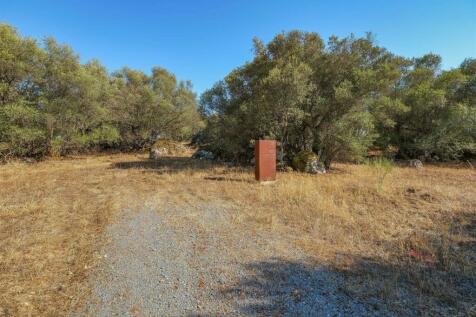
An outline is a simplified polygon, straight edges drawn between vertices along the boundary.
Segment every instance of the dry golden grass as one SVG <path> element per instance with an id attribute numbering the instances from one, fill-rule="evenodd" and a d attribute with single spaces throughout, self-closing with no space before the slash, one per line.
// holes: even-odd
<path id="1" fill-rule="evenodd" d="M 146 161 L 146 155 L 105 155 L 46 161 L 36 164 L 11 163 L 0 167 L 0 305 L 8 315 L 62 315 L 78 306 L 89 292 L 86 278 L 94 265 L 96 252 L 102 246 L 101 233 L 116 211 L 126 208 L 138 208 L 160 192 L 170 203 L 194 205 L 201 201 L 231 204 L 235 209 L 234 221 L 255 230 L 270 230 L 281 233 L 282 238 L 304 249 L 319 262 L 348 276 L 346 291 L 353 296 L 396 296 L 401 283 L 412 292 L 427 299 L 439 300 L 454 306 L 468 303 L 470 294 L 462 294 L 461 282 L 476 283 L 476 169 L 428 166 L 421 170 L 395 167 L 379 185 L 380 175 L 376 169 L 363 165 L 337 164 L 330 174 L 313 176 L 296 173 L 280 173 L 275 184 L 267 186 L 257 184 L 250 169 L 231 168 L 186 158 L 165 158 L 157 162 Z"/>
<path id="2" fill-rule="evenodd" d="M 15 163 L 0 166 L 0 315 L 25 316 L 60 316 L 74 308 L 89 291 L 85 282 L 88 273 L 95 262 L 94 255 L 101 245 L 101 233 L 114 211 L 133 204 L 154 190 L 153 179 L 142 176 L 132 177 L 127 170 L 115 170 L 109 168 L 112 162 L 130 158 L 134 156 L 114 156 L 82 157 L 65 160 L 52 160 L 35 164 Z"/>

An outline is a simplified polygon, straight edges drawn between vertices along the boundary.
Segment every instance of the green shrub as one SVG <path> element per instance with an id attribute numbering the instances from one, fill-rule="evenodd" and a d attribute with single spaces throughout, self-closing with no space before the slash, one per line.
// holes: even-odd
<path id="1" fill-rule="evenodd" d="M 302 172 L 307 172 L 308 167 L 310 162 L 312 161 L 316 161 L 318 160 L 318 156 L 314 153 L 311 151 L 302 151 L 297 154 L 297 155 L 293 157 L 292 161 L 292 165 L 294 169 L 295 169 Z"/>
<path id="2" fill-rule="evenodd" d="M 367 161 L 367 165 L 373 170 L 376 176 L 376 181 L 377 191 L 381 191 L 382 188 L 385 180 L 387 177 L 391 172 L 393 168 L 393 162 L 387 159 L 382 157 L 378 157 Z"/>
<path id="3" fill-rule="evenodd" d="M 24 102 L 19 102 L 5 105 L 0 108 L 0 141 L 3 145 L 3 155 L 22 156 L 30 156 L 39 157 L 45 155 L 48 151 L 48 143 L 44 116 L 41 112 Z"/>

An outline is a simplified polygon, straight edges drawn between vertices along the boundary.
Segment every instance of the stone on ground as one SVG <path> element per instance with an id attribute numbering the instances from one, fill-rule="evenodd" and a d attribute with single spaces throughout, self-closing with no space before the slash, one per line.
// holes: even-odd
<path id="1" fill-rule="evenodd" d="M 174 155 L 183 154 L 188 149 L 184 145 L 179 142 L 173 140 L 165 139 L 159 139 L 151 146 L 150 151 L 149 158 L 154 160 L 158 159 L 163 156 L 168 155 Z"/>
<path id="2" fill-rule="evenodd" d="M 416 159 L 413 159 L 409 161 L 409 166 L 413 168 L 417 168 L 418 169 L 423 168 L 423 164 L 420 160 Z"/>

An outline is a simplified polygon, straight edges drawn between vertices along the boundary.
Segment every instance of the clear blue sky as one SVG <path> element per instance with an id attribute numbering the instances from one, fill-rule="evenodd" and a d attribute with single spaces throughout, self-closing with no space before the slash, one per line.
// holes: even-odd
<path id="1" fill-rule="evenodd" d="M 276 33 L 295 29 L 318 32 L 325 40 L 331 35 L 345 36 L 352 32 L 360 36 L 369 31 L 374 32 L 378 44 L 397 54 L 409 57 L 418 56 L 432 51 L 443 56 L 443 68 L 447 69 L 458 66 L 465 57 L 476 57 L 476 0 L 425 1 L 421 0 L 316 1 L 258 1 L 221 0 L 171 1 L 100 1 L 84 0 L 42 1 L 0 0 L 0 21 L 16 26 L 21 34 L 40 39 L 46 36 L 52 36 L 60 42 L 68 44 L 80 55 L 83 62 L 96 57 L 112 71 L 126 65 L 149 73 L 152 66 L 162 66 L 175 73 L 179 79 L 191 79 L 196 92 L 201 93 L 223 77 L 231 70 L 252 58 L 252 38 L 256 36 L 268 42 Z"/>

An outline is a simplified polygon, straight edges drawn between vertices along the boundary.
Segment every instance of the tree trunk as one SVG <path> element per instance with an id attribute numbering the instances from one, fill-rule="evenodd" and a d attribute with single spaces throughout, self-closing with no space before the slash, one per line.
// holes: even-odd
<path id="1" fill-rule="evenodd" d="M 331 165 L 332 159 L 331 157 L 326 157 L 324 160 L 324 166 L 326 170 L 329 170 Z"/>
<path id="2" fill-rule="evenodd" d="M 304 142 L 304 150 L 308 151 L 312 151 L 312 149 L 314 141 L 314 137 L 312 129 L 308 126 L 306 126 L 303 132 Z"/>

